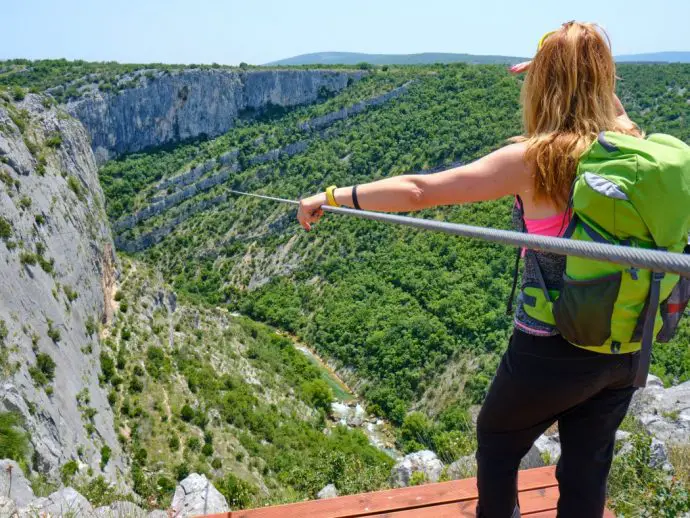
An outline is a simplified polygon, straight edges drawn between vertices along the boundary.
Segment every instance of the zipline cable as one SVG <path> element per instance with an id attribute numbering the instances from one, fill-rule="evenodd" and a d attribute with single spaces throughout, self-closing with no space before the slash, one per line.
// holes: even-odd
<path id="1" fill-rule="evenodd" d="M 690 277 L 690 255 L 647 249 L 545 236 L 520 232 L 429 220 L 399 215 L 323 205 L 322 210 L 328 212 L 422 229 L 442 232 L 448 234 L 472 238 L 562 255 L 569 255 L 621 264 L 654 271 L 679 274 Z M 299 201 L 232 190 L 227 190 L 231 193 L 295 205 L 299 205 Z"/>

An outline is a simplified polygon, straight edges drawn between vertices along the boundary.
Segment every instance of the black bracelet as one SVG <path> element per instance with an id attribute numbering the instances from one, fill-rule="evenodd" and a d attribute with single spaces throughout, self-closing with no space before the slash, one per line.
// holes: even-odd
<path id="1" fill-rule="evenodd" d="M 354 185 L 352 189 L 352 197 L 354 208 L 358 210 L 361 210 L 361 208 L 358 201 L 357 194 L 357 185 Z"/>

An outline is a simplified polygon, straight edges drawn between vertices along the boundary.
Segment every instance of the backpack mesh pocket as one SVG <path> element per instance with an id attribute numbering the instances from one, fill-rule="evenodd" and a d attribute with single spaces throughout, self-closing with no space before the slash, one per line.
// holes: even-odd
<path id="1" fill-rule="evenodd" d="M 575 345 L 586 346 L 599 346 L 604 345 L 611 335 L 611 326 L 613 310 L 619 293 L 622 277 L 621 271 L 616 273 L 592 279 L 576 280 L 564 275 L 564 283 L 558 299 L 554 302 L 553 313 L 557 328 L 564 338 Z"/>

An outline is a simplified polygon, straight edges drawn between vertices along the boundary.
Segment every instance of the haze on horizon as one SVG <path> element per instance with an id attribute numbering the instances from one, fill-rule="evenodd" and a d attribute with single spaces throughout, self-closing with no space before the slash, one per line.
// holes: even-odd
<path id="1" fill-rule="evenodd" d="M 261 64 L 301 54 L 329 51 L 398 54 L 433 52 L 530 56 L 540 36 L 565 21 L 573 19 L 599 22 L 610 33 L 616 55 L 670 51 L 690 51 L 690 33 L 686 27 L 690 14 L 690 3 L 686 0 L 660 0 L 652 5 L 641 0 L 623 1 L 582 0 L 568 4 L 536 0 L 528 4 L 508 1 L 462 2 L 455 0 L 382 0 L 375 2 L 353 0 L 346 5 L 327 5 L 316 0 L 277 1 L 199 0 L 193 3 L 177 0 L 121 0 L 117 3 L 100 0 L 23 0 L 10 3 L 3 8 L 3 43 L 0 47 L 0 59 L 21 58 L 59 58 L 136 63 L 217 63 L 235 65 L 243 61 L 254 64 Z"/>

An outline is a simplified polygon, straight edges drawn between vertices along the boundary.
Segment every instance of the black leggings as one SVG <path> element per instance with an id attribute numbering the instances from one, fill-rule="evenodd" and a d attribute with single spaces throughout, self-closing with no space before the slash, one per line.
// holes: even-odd
<path id="1" fill-rule="evenodd" d="M 639 359 L 639 354 L 610 355 L 595 353 L 575 347 L 559 336 L 537 337 L 515 330 L 479 415 L 477 427 L 478 445 L 477 455 L 479 500 L 478 516 L 482 518 L 508 518 L 514 515 L 517 501 L 517 474 L 519 463 L 537 438 L 554 422 L 558 422 L 562 452 L 556 471 L 560 491 L 558 518 L 600 518 L 603 514 L 606 496 L 606 483 L 614 452 L 615 433 L 626 413 L 635 389 L 632 385 Z"/>

